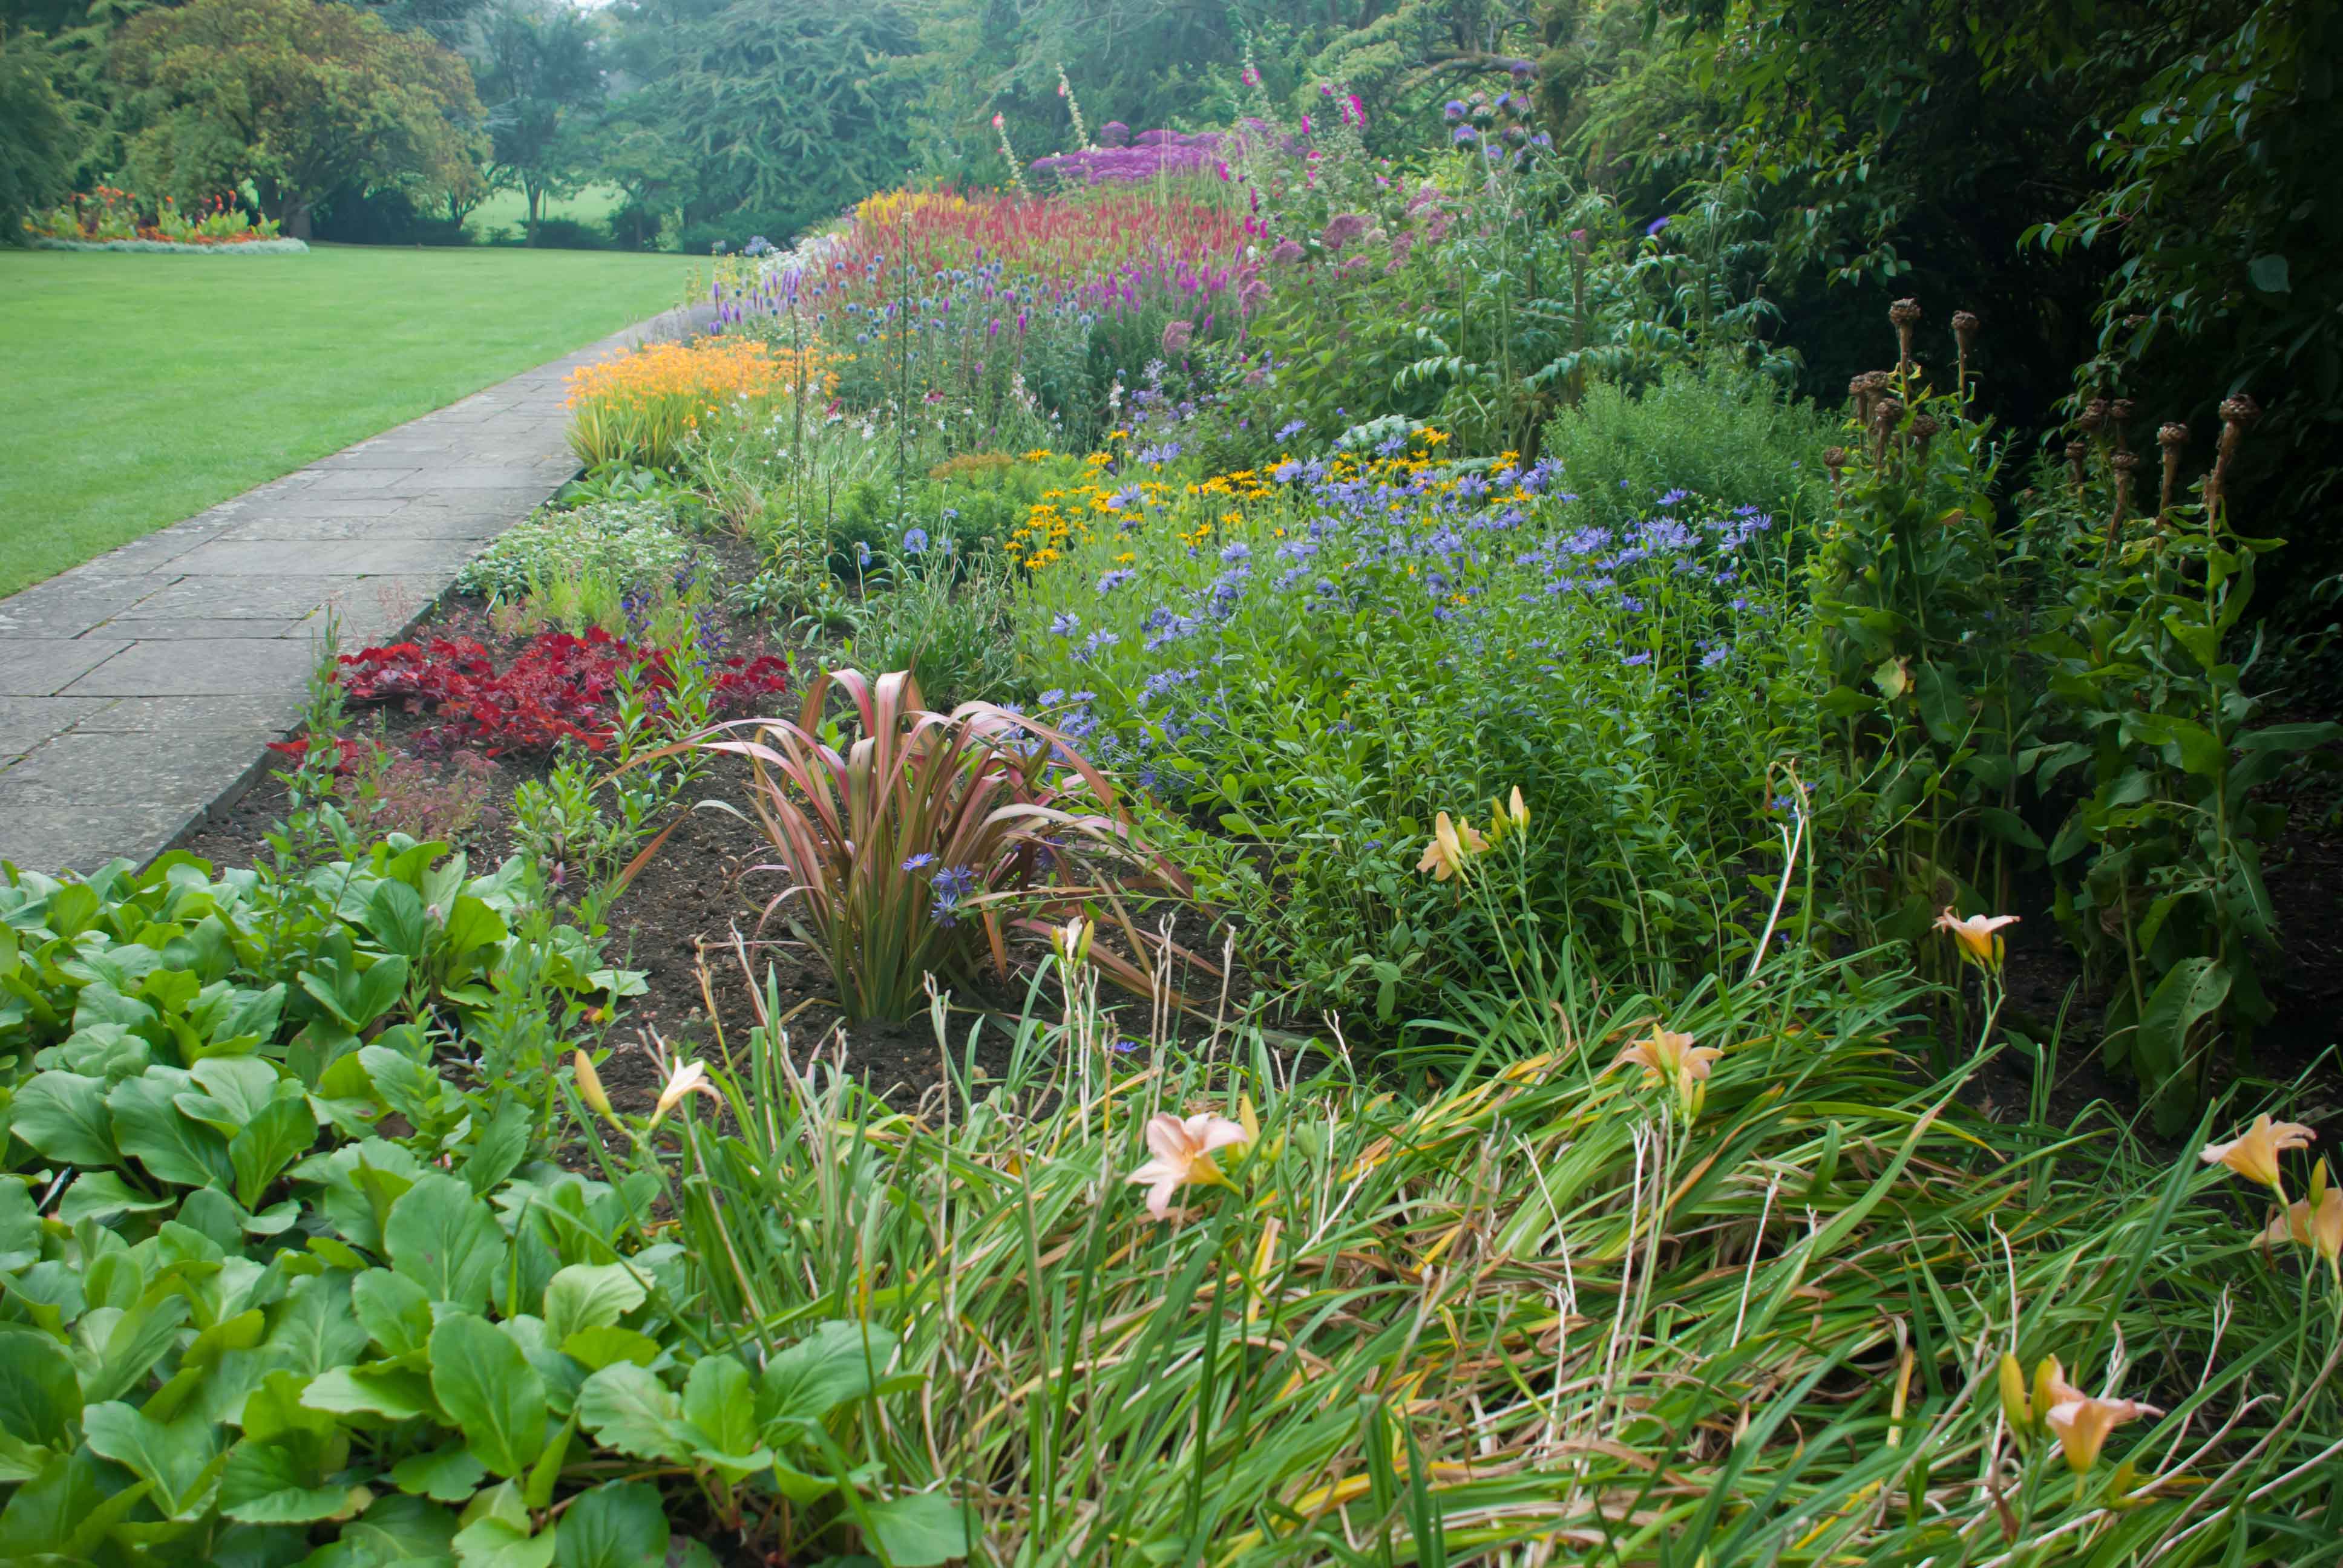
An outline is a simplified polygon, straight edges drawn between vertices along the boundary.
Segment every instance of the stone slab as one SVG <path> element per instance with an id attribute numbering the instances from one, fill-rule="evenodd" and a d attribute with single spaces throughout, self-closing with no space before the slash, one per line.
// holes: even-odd
<path id="1" fill-rule="evenodd" d="M 0 697 L 0 757 L 14 758 L 31 752 L 57 735 L 97 718 L 111 705 L 106 699 L 85 698 L 25 697 Z"/>
<path id="2" fill-rule="evenodd" d="M 347 578 L 378 575 L 444 572 L 451 574 L 474 551 L 440 540 L 372 540 L 355 544 L 346 541 L 304 540 L 260 542 L 216 539 L 191 551 L 176 565 L 186 576 L 213 578 L 279 578 L 298 577 Z"/>
<path id="3" fill-rule="evenodd" d="M 255 695 L 303 686 L 323 650 L 309 639 L 287 638 L 215 638 L 196 641 L 137 641 L 65 689 L 62 695 L 106 697 L 175 697 Z"/>
<path id="4" fill-rule="evenodd" d="M 66 689 L 132 646 L 126 639 L 52 638 L 0 640 L 0 697 L 49 697 L 64 694 Z"/>

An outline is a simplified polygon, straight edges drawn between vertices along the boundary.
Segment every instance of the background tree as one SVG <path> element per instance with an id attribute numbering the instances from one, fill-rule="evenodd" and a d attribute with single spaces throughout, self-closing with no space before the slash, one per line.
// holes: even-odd
<path id="1" fill-rule="evenodd" d="M 528 236 L 533 244 L 547 199 L 570 195 L 589 166 L 588 135 L 603 97 L 603 75 L 594 22 L 563 0 L 508 0 L 481 19 L 481 81 L 496 179 L 520 190 L 526 200 Z"/>
<path id="2" fill-rule="evenodd" d="M 23 238 L 22 220 L 31 211 L 60 202 L 72 190 L 72 173 L 81 137 L 54 85 L 55 65 L 40 35 L 27 33 L 10 36 L 0 31 L 0 244 L 19 244 Z"/>
<path id="3" fill-rule="evenodd" d="M 337 187 L 408 178 L 427 183 L 454 179 L 462 165 L 476 160 L 480 108 L 467 65 L 452 52 L 420 33 L 395 33 L 379 19 L 344 5 L 307 0 L 193 0 L 182 7 L 146 12 L 126 25 L 114 51 L 114 67 L 136 98 L 129 107 L 140 124 L 128 143 L 131 176 L 146 190 L 192 200 L 251 181 L 263 211 L 297 237 L 307 236 L 311 205 Z"/>
<path id="4" fill-rule="evenodd" d="M 912 165 L 908 106 L 913 88 L 897 70 L 920 45 L 912 13 L 897 0 L 841 6 L 828 0 L 638 0 L 618 12 L 627 70 L 642 85 L 627 101 L 639 123 L 653 126 L 695 166 L 685 239 L 696 248 L 715 238 L 737 244 L 759 233 L 779 242 L 900 178 Z"/>

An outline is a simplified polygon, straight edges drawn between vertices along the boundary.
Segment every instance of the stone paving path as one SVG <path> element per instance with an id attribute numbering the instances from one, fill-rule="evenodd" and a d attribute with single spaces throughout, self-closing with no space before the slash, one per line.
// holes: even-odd
<path id="1" fill-rule="evenodd" d="M 330 615 L 346 650 L 395 638 L 437 600 L 463 562 L 578 471 L 564 438 L 563 380 L 574 367 L 701 322 L 673 312 L 347 448 L 0 601 L 0 859 L 27 869 L 88 870 L 118 855 L 144 863 L 189 832 L 266 771 L 266 742 L 284 738 L 296 723 Z"/>

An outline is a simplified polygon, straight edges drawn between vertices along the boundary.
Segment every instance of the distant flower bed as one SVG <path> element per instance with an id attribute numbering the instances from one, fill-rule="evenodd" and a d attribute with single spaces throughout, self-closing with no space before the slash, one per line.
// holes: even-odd
<path id="1" fill-rule="evenodd" d="M 195 255 L 269 255 L 307 254 L 310 247 L 301 240 L 283 237 L 236 242 L 186 243 L 143 239 L 96 241 L 63 240 L 41 236 L 31 239 L 30 248 L 77 252 L 118 252 Z"/>
<path id="2" fill-rule="evenodd" d="M 25 232 L 35 246 L 45 248 L 163 251 L 259 248 L 273 253 L 307 252 L 306 243 L 281 238 L 277 220 L 253 217 L 219 196 L 207 197 L 195 214 L 185 213 L 167 196 L 150 205 L 137 195 L 109 186 L 98 186 L 95 191 L 25 219 Z"/>
<path id="3" fill-rule="evenodd" d="M 734 402 L 756 402 L 808 389 L 825 396 L 837 378 L 825 371 L 826 357 L 816 351 L 797 354 L 752 340 L 731 338 L 657 343 L 619 357 L 580 367 L 568 378 L 571 446 L 588 467 L 620 459 L 652 467 L 671 467 L 687 435 L 718 409 Z"/>

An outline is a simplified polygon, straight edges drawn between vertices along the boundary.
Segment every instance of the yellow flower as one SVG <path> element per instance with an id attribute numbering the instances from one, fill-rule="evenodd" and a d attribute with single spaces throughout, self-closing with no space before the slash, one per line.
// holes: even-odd
<path id="1" fill-rule="evenodd" d="M 1433 836 L 1429 842 L 1416 869 L 1433 873 L 1436 880 L 1443 881 L 1461 874 L 1471 858 L 1487 850 L 1487 839 L 1468 822 L 1459 827 L 1444 810 L 1436 815 Z"/>
<path id="2" fill-rule="evenodd" d="M 1226 1181 L 1211 1157 L 1213 1150 L 1251 1141 L 1251 1136 L 1242 1124 L 1215 1114 L 1201 1114 L 1183 1119 L 1167 1112 L 1151 1117 L 1146 1126 L 1145 1138 L 1153 1157 L 1131 1173 L 1126 1181 L 1149 1187 L 1145 1205 L 1158 1221 L 1170 1218 L 1172 1194 L 1182 1184 L 1222 1183 Z"/>
<path id="3" fill-rule="evenodd" d="M 1509 815 L 1514 828 L 1518 830 L 1526 829 L 1529 820 L 1529 814 L 1520 789 L 1516 785 L 1512 791 L 1509 805 Z"/>
<path id="4" fill-rule="evenodd" d="M 1946 906 L 1935 923 L 1935 929 L 1951 932 L 1966 960 L 1997 971 L 2005 955 L 2005 940 L 1998 934 L 2002 927 L 2016 922 L 2020 918 L 2013 915 L 1956 917 L 1951 908 Z"/>
<path id="5" fill-rule="evenodd" d="M 2267 1114 L 2261 1114 L 2245 1133 L 2228 1142 L 2207 1146 L 2199 1154 L 2204 1162 L 2222 1164 L 2249 1181 L 2282 1191 L 2278 1157 L 2284 1151 L 2305 1148 L 2317 1134 L 2308 1127 L 2290 1122 L 2273 1122 Z"/>

